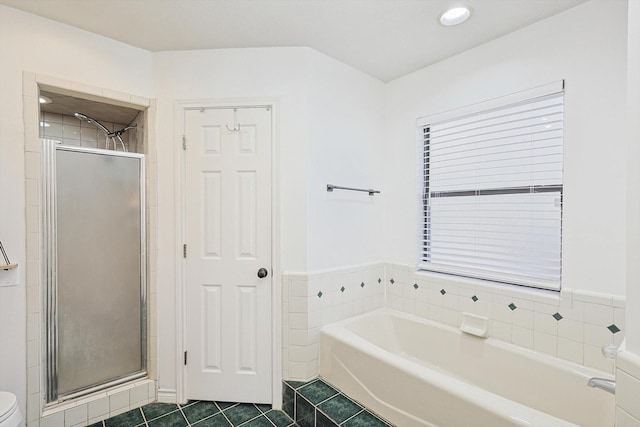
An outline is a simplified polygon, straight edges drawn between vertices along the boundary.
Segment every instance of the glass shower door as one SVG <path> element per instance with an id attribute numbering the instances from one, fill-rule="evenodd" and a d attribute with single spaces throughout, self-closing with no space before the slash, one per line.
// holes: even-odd
<path id="1" fill-rule="evenodd" d="M 52 214 L 54 227 L 51 248 L 55 250 L 55 271 L 53 283 L 48 284 L 48 299 L 53 309 L 49 316 L 48 341 L 52 345 L 48 352 L 51 356 L 47 402 L 60 401 L 107 385 L 146 375 L 145 241 L 144 236 L 144 155 L 98 150 L 82 149 L 57 145 L 53 151 L 52 173 L 55 208 Z"/>

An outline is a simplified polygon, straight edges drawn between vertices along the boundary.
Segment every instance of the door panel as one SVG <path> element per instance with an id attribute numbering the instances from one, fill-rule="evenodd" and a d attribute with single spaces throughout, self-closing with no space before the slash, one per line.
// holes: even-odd
<path id="1" fill-rule="evenodd" d="M 187 398 L 196 399 L 264 403 L 272 403 L 271 292 L 271 275 L 261 279 L 256 272 L 263 267 L 271 271 L 271 111 L 266 108 L 186 110 L 185 131 L 187 143 L 185 172 L 186 236 L 187 247 L 197 249 L 186 258 L 186 341 L 188 354 L 187 377 Z"/>

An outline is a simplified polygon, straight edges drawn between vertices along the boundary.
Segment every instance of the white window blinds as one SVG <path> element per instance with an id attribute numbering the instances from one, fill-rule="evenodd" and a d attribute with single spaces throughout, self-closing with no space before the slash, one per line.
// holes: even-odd
<path id="1" fill-rule="evenodd" d="M 556 85 L 533 93 L 524 93 L 474 106 L 474 111 L 465 110 L 459 115 L 449 113 L 437 121 L 424 119 L 419 122 L 422 174 L 420 256 L 419 268 L 429 270 L 514 284 L 550 289 L 560 289 L 561 277 L 562 200 L 563 190 L 563 88 Z"/>

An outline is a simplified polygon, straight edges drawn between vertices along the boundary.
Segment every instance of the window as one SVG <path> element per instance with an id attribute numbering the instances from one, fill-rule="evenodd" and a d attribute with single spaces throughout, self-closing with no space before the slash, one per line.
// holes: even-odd
<path id="1" fill-rule="evenodd" d="M 559 290 L 561 282 L 562 210 L 563 186 L 563 119 L 564 83 L 553 84 L 424 119 L 418 120 L 420 158 L 421 216 L 419 243 L 420 251 L 419 269 L 532 287 Z"/>

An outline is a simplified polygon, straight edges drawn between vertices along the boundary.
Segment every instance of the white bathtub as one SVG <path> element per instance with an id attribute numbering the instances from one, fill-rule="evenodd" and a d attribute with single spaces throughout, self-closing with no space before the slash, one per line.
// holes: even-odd
<path id="1" fill-rule="evenodd" d="M 614 396 L 601 390 L 587 387 L 587 380 L 592 376 L 607 377 L 601 372 L 493 339 L 483 339 L 465 334 L 454 328 L 391 310 L 380 310 L 327 326 L 321 332 L 320 376 L 328 382 L 399 427 L 427 426 L 446 427 L 486 427 L 519 426 L 548 427 L 614 427 Z"/>

